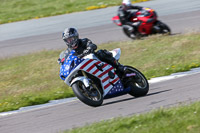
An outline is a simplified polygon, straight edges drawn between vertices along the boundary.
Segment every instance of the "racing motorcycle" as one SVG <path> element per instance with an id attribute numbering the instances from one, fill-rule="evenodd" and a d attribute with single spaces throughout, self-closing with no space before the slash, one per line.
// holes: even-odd
<path id="1" fill-rule="evenodd" d="M 152 9 L 148 8 L 144 8 L 141 10 L 139 10 L 135 12 L 132 12 L 132 17 L 130 17 L 130 22 L 133 22 L 133 26 L 132 27 L 127 25 L 122 25 L 122 22 L 121 24 L 119 16 L 114 16 L 112 19 L 112 20 L 116 25 L 124 27 L 123 28 L 123 32 L 129 37 L 133 39 L 138 39 L 144 36 L 147 36 L 151 34 L 158 34 L 156 33 L 163 34 L 171 34 L 171 31 L 169 27 L 164 23 L 158 20 L 157 13 Z M 134 23 L 135 25 L 139 24 L 140 22 L 140 24 L 137 30 L 135 29 L 134 28 Z"/>
<path id="2" fill-rule="evenodd" d="M 147 80 L 143 74 L 137 69 L 130 66 L 126 66 L 127 68 L 125 72 L 121 74 L 114 69 L 111 65 L 101 61 L 95 56 L 95 52 L 84 56 L 83 58 L 80 58 L 76 55 L 74 50 L 69 52 L 63 51 L 60 55 L 60 77 L 68 86 L 72 87 L 72 89 L 77 98 L 84 103 L 90 106 L 96 107 L 102 105 L 104 99 L 118 96 L 126 94 L 129 94 L 135 97 L 145 96 L 149 90 L 149 85 Z M 110 51 L 115 59 L 119 60 L 122 51 L 118 48 Z"/>

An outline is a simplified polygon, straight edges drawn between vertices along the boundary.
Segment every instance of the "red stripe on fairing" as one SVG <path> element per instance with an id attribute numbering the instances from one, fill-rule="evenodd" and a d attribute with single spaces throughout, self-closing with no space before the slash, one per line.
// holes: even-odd
<path id="1" fill-rule="evenodd" d="M 111 77 L 107 76 L 109 77 L 104 78 L 102 81 L 103 83 L 109 79 Z M 114 74 L 115 75 L 116 75 L 115 71 Z"/>
<path id="2" fill-rule="evenodd" d="M 99 70 L 99 69 L 95 70 L 92 74 L 96 75 L 95 74 L 100 71 Z M 101 68 L 104 68 L 109 64 L 103 64 L 105 65 Z"/>
<path id="3" fill-rule="evenodd" d="M 99 73 L 99 69 L 96 69 L 92 74 L 95 75 L 98 71 Z"/>
<path id="4" fill-rule="evenodd" d="M 120 79 L 118 78 L 120 77 L 117 78 L 110 82 L 114 83 L 113 84 Z"/>
<path id="5" fill-rule="evenodd" d="M 102 80 L 103 83 L 109 79 L 111 77 L 108 76 Z M 114 74 L 115 75 L 116 75 L 115 71 Z"/>
<path id="6" fill-rule="evenodd" d="M 109 76 L 107 77 L 101 81 L 103 82 L 103 83 L 109 79 L 110 77 Z"/>
<path id="7" fill-rule="evenodd" d="M 110 68 L 102 73 L 98 76 L 100 78 L 107 73 L 113 69 L 113 67 L 110 67 Z"/>
<path id="8" fill-rule="evenodd" d="M 97 65 L 101 63 L 100 61 L 99 61 L 95 63 L 90 67 L 86 70 L 88 72 L 94 68 L 96 64 Z"/>
<path id="9" fill-rule="evenodd" d="M 104 88 L 105 89 L 106 89 L 112 84 L 109 83 L 105 85 Z M 118 76 L 117 78 L 112 81 L 113 84 L 120 79 L 119 78 Z"/>
<path id="10" fill-rule="evenodd" d="M 79 68 L 82 69 L 87 66 L 87 65 L 93 61 L 91 58 L 89 61 L 88 61 Z"/>
<path id="11" fill-rule="evenodd" d="M 105 65 L 101 68 L 104 68 L 109 64 L 103 64 Z"/>
<path id="12" fill-rule="evenodd" d="M 104 89 L 108 88 L 111 84 L 109 82 L 108 84 L 104 86 Z"/>

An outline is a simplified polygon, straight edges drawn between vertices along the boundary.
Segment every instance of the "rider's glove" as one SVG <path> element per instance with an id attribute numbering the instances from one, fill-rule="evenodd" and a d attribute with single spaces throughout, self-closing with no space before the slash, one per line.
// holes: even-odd
<path id="1" fill-rule="evenodd" d="M 82 52 L 86 55 L 89 54 L 93 52 L 93 49 L 90 47 L 87 48 L 87 49 Z"/>
<path id="2" fill-rule="evenodd" d="M 82 54 L 78 55 L 79 58 L 85 57 L 84 56 L 89 54 L 95 51 L 90 47 L 89 47 L 85 50 L 84 50 Z"/>
<path id="3" fill-rule="evenodd" d="M 83 53 L 76 56 L 79 58 L 81 58 L 85 56 Z"/>

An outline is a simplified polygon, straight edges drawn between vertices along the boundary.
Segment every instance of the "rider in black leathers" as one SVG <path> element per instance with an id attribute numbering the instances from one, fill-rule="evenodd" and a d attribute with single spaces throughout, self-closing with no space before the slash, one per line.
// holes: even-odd
<path id="1" fill-rule="evenodd" d="M 144 7 L 132 5 L 130 1 L 128 0 L 123 0 L 123 1 L 122 5 L 118 8 L 118 15 L 122 24 L 123 27 L 128 29 L 130 33 L 131 32 L 134 30 L 135 30 L 137 31 L 139 26 L 140 26 L 141 22 L 134 23 L 130 21 L 131 17 L 135 16 L 136 15 L 135 13 L 137 12 L 132 13 L 134 12 L 131 12 L 131 10 L 142 10 L 143 8 Z M 134 29 L 133 28 L 134 26 Z"/>
<path id="2" fill-rule="evenodd" d="M 62 38 L 68 47 L 68 49 L 64 52 L 70 52 L 71 50 L 75 50 L 75 54 L 80 58 L 81 58 L 86 55 L 90 53 L 95 53 L 93 52 L 97 49 L 97 45 L 93 44 L 92 41 L 86 38 L 82 39 L 79 39 L 79 35 L 76 29 L 74 28 L 66 28 L 63 33 Z M 95 54 L 100 60 L 112 65 L 115 68 L 121 73 L 123 73 L 125 69 L 125 67 L 118 62 L 112 55 L 113 54 L 106 50 L 98 50 Z M 61 61 L 61 59 L 58 59 L 58 61 Z"/>

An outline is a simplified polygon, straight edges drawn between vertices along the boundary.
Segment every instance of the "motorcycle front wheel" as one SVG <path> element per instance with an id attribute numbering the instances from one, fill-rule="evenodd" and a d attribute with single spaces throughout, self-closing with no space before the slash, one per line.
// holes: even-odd
<path id="1" fill-rule="evenodd" d="M 142 36 L 138 33 L 136 33 L 128 31 L 128 29 L 123 27 L 123 29 L 122 29 L 125 35 L 132 39 L 140 39 L 141 37 Z"/>
<path id="2" fill-rule="evenodd" d="M 86 104 L 90 106 L 96 107 L 102 105 L 103 101 L 103 97 L 101 93 L 95 84 L 93 84 L 88 88 L 86 88 L 84 84 L 80 81 L 78 81 L 72 85 L 72 89 L 74 93 L 80 101 L 81 101 Z"/>
<path id="3" fill-rule="evenodd" d="M 128 82 L 127 82 L 126 86 L 130 86 L 131 88 L 131 92 L 130 90 L 129 94 L 135 97 L 145 96 L 148 93 L 149 89 L 149 84 L 146 78 L 140 71 L 135 68 L 129 66 L 125 66 L 127 67 L 126 73 L 133 73 L 136 75 L 127 79 Z"/>
<path id="4" fill-rule="evenodd" d="M 171 34 L 171 30 L 168 25 L 167 25 L 164 23 L 160 21 L 157 21 L 157 25 L 159 26 L 161 30 L 160 33 L 162 34 L 166 34 L 170 35 Z"/>

